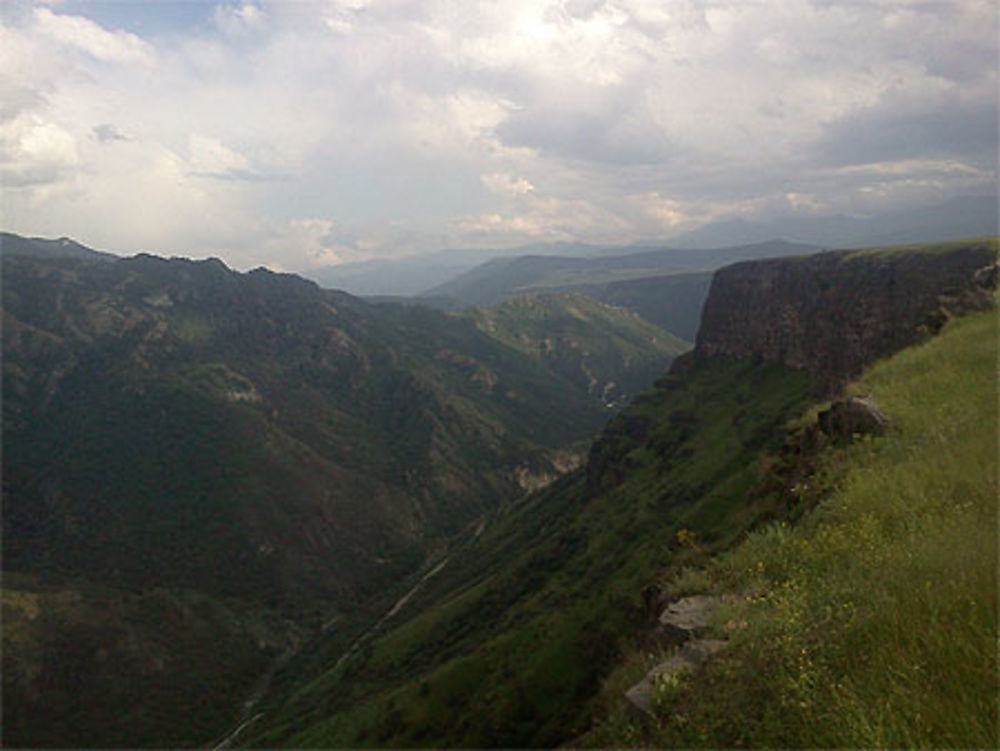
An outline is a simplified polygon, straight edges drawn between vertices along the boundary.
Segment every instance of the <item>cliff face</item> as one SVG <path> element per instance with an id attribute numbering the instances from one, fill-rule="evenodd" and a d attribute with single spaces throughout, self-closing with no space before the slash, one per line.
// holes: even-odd
<path id="1" fill-rule="evenodd" d="M 694 356 L 754 359 L 780 363 L 809 373 L 821 386 L 831 389 L 859 373 L 865 365 L 909 345 L 940 328 L 948 316 L 992 306 L 996 275 L 997 250 L 995 241 L 911 249 L 829 252 L 809 257 L 743 262 L 717 271 L 705 304 Z"/>

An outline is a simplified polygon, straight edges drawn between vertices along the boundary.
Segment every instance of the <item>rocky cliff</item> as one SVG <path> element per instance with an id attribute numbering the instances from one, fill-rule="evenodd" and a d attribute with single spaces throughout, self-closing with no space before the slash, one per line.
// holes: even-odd
<path id="1" fill-rule="evenodd" d="M 723 357 L 780 363 L 809 373 L 823 388 L 831 389 L 859 373 L 866 364 L 916 342 L 922 336 L 936 331 L 949 316 L 992 306 L 996 284 L 997 242 L 992 240 L 913 248 L 829 252 L 807 257 L 742 262 L 719 270 L 715 276 L 705 304 L 694 357 Z"/>

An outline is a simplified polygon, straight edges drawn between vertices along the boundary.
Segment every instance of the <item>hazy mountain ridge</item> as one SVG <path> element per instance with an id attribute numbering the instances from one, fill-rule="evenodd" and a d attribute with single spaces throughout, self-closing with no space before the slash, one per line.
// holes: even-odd
<path id="1" fill-rule="evenodd" d="M 566 291 L 573 287 L 663 275 L 713 270 L 727 264 L 754 258 L 799 255 L 820 249 L 777 239 L 757 244 L 700 250 L 666 248 L 590 258 L 579 258 L 563 256 L 523 256 L 495 259 L 425 292 L 429 296 L 452 297 L 475 305 L 492 304 L 506 297 L 554 288 Z"/>
<path id="2" fill-rule="evenodd" d="M 7 232 L 0 232 L 0 256 L 9 255 L 18 255 L 41 258 L 76 258 L 96 260 L 114 260 L 119 257 L 108 252 L 94 250 L 66 237 L 53 240 L 39 237 L 28 238 Z"/>
<path id="3" fill-rule="evenodd" d="M 697 248 L 710 248 L 737 243 L 760 242 L 777 235 L 794 241 L 838 248 L 853 248 L 895 244 L 939 242 L 983 235 L 995 235 L 1000 227 L 1000 210 L 996 193 L 991 195 L 958 197 L 944 203 L 903 211 L 890 212 L 868 217 L 836 216 L 801 217 L 792 216 L 761 222 L 736 219 L 716 222 L 693 231 L 670 237 L 668 241 L 675 245 Z"/>
<path id="4" fill-rule="evenodd" d="M 504 263 L 521 256 L 557 256 L 582 258 L 621 257 L 672 248 L 707 250 L 770 242 L 775 238 L 785 238 L 792 242 L 831 248 L 869 247 L 878 245 L 942 241 L 980 235 L 992 235 L 998 231 L 997 195 L 961 197 L 915 210 L 889 212 L 866 217 L 838 216 L 788 216 L 768 222 L 729 220 L 714 222 L 693 231 L 668 236 L 658 243 L 648 241 L 634 245 L 606 245 L 564 242 L 528 244 L 510 248 L 458 249 L 419 253 L 395 259 L 371 260 L 303 270 L 301 274 L 325 287 L 341 289 L 359 295 L 388 296 L 410 296 L 424 294 L 480 266 L 496 261 Z M 483 304 L 486 300 L 478 299 L 473 304 Z"/>

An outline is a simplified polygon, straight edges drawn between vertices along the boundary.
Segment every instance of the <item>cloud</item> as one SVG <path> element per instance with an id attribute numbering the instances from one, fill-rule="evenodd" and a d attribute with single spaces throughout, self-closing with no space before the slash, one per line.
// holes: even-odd
<path id="1" fill-rule="evenodd" d="M 190 172 L 192 176 L 231 180 L 266 180 L 270 178 L 254 169 L 247 157 L 227 146 L 217 139 L 199 134 L 192 134 L 188 141 L 188 163 Z"/>
<path id="2" fill-rule="evenodd" d="M 34 12 L 34 20 L 41 33 L 66 46 L 75 48 L 105 62 L 120 64 L 130 64 L 151 65 L 154 58 L 153 48 L 136 35 L 122 31 L 110 32 L 85 17 L 57 14 L 46 8 L 36 8 Z"/>
<path id="3" fill-rule="evenodd" d="M 892 91 L 873 106 L 860 109 L 834 121 L 827 126 L 817 143 L 819 154 L 827 163 L 852 164 L 947 157 L 963 159 L 973 164 L 995 164 L 997 160 L 998 104 L 995 90 L 970 98 L 965 92 L 949 90 L 937 95 L 929 94 L 918 97 L 900 96 Z"/>
<path id="4" fill-rule="evenodd" d="M 291 261 L 297 261 L 297 265 L 317 266 L 336 265 L 343 261 L 342 251 L 338 252 L 338 244 L 332 236 L 334 225 L 329 219 L 311 217 L 291 220 L 281 227 L 270 232 L 263 249 L 265 264 L 274 269 L 283 268 Z"/>
<path id="5" fill-rule="evenodd" d="M 511 175 L 503 173 L 490 173 L 481 177 L 481 181 L 486 189 L 497 194 L 514 196 L 527 194 L 535 188 L 529 181 L 522 177 L 515 177 Z"/>
<path id="6" fill-rule="evenodd" d="M 99 141 L 103 143 L 108 143 L 116 141 L 126 141 L 130 140 L 127 136 L 120 132 L 116 126 L 110 123 L 103 123 L 92 127 L 92 135 Z"/>
<path id="7" fill-rule="evenodd" d="M 21 188 L 43 185 L 59 181 L 78 167 L 81 161 L 75 138 L 69 131 L 57 125 L 28 115 L 16 117 L 0 124 L 0 183 L 9 188 Z"/>
<path id="8" fill-rule="evenodd" d="M 213 19 L 215 24 L 223 33 L 233 36 L 244 36 L 262 30 L 265 24 L 265 15 L 260 6 L 252 2 L 218 4 L 214 10 Z"/>
<path id="9" fill-rule="evenodd" d="M 70 3 L 53 9 L 18 2 L 0 23 L 0 171 L 11 230 L 76 237 L 113 250 L 205 250 L 238 267 L 262 262 L 287 268 L 428 250 L 546 240 L 623 242 L 653 239 L 723 217 L 763 218 L 797 212 L 868 212 L 996 189 L 996 5 L 973 0 L 946 3 L 686 0 L 507 0 L 503 3 L 450 0 L 322 0 L 295 2 L 241 1 L 199 5 L 165 3 L 111 6 Z"/>

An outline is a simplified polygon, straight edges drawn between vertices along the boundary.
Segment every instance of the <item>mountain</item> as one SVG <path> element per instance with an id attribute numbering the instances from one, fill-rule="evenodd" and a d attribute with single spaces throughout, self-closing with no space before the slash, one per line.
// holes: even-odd
<path id="1" fill-rule="evenodd" d="M 619 246 L 605 246 L 580 243 L 549 243 L 524 245 L 510 248 L 474 249 L 455 249 L 416 254 L 394 259 L 377 259 L 301 270 L 300 274 L 325 288 L 342 290 L 360 296 L 415 296 L 481 264 L 497 258 L 534 254 L 541 255 L 570 255 L 587 257 L 595 255 L 620 253 L 625 250 Z"/>
<path id="2" fill-rule="evenodd" d="M 658 249 L 611 256 L 589 258 L 554 256 L 524 256 L 496 259 L 484 264 L 426 292 L 425 295 L 450 297 L 475 305 L 487 305 L 515 295 L 543 291 L 567 291 L 646 277 L 709 271 L 733 262 L 755 258 L 787 256 L 815 252 L 818 248 L 775 240 L 753 245 L 699 250 Z"/>
<path id="3" fill-rule="evenodd" d="M 832 248 L 845 248 L 905 243 L 918 243 L 996 234 L 999 226 L 997 196 L 964 196 L 941 204 L 908 211 L 883 213 L 868 217 L 832 216 L 805 217 L 788 216 L 765 222 L 754 222 L 738 219 L 716 222 L 690 232 L 670 236 L 657 245 L 599 245 L 583 243 L 539 243 L 507 248 L 445 250 L 412 255 L 396 259 L 379 259 L 304 270 L 299 273 L 326 288 L 340 289 L 361 296 L 415 296 L 438 288 L 481 265 L 522 256 L 557 256 L 573 258 L 621 257 L 661 250 L 666 245 L 676 248 L 710 249 L 767 243 L 774 238 L 786 238 L 796 243 Z M 474 304 L 492 304 L 497 298 L 480 296 L 465 301 Z M 706 265 L 706 270 L 737 260 L 733 258 Z"/>
<path id="4" fill-rule="evenodd" d="M 41 258 L 71 258 L 97 260 L 113 260 L 119 258 L 113 254 L 102 251 L 93 250 L 69 238 L 64 237 L 59 239 L 29 238 L 6 232 L 0 232 L 0 256 L 14 255 Z"/>
<path id="5" fill-rule="evenodd" d="M 712 272 L 689 274 L 672 274 L 664 276 L 654 276 L 576 288 L 582 294 L 587 294 L 605 303 L 632 311 L 642 319 L 673 333 L 686 341 L 693 342 L 699 326 L 702 310 L 713 276 Z"/>
<path id="6" fill-rule="evenodd" d="M 998 200 L 996 194 L 987 196 L 972 196 L 956 198 L 944 203 L 912 210 L 886 213 L 869 217 L 833 216 L 803 217 L 790 216 L 763 222 L 755 222 L 739 219 L 716 222 L 694 231 L 667 238 L 670 243 L 681 247 L 710 248 L 734 244 L 760 242 L 778 235 L 799 242 L 829 247 L 847 248 L 909 243 L 935 242 L 977 236 L 994 236 L 1000 227 Z"/>
<path id="7" fill-rule="evenodd" d="M 492 305 L 504 299 L 520 295 L 568 292 L 587 296 L 599 301 L 632 311 L 645 320 L 687 341 L 694 339 L 713 269 L 728 263 L 759 257 L 779 257 L 815 252 L 818 248 L 776 240 L 755 245 L 704 250 L 648 249 L 631 248 L 632 252 L 589 257 L 533 256 L 494 259 L 424 293 L 421 299 L 457 301 L 472 305 Z"/>
<path id="8" fill-rule="evenodd" d="M 475 321 L 412 305 L 372 305 L 288 274 L 233 272 L 218 260 L 163 259 L 147 255 L 115 260 L 73 252 L 74 257 L 3 254 L 3 468 L 5 723 L 8 741 L 22 745 L 195 745 L 206 742 L 240 713 L 234 696 L 250 694 L 254 681 L 308 633 L 330 628 L 388 597 L 486 513 L 552 480 L 580 461 L 580 448 L 607 419 L 607 379 L 631 385 L 665 370 L 677 349 L 665 333 L 658 344 L 636 339 L 634 316 L 604 309 L 599 333 L 575 332 L 586 346 L 619 335 L 622 351 L 602 350 L 600 394 L 568 367 L 501 339 L 518 335 L 508 317 L 501 338 L 485 332 Z M 131 711 L 110 716 L 118 702 L 127 702 Z M 189 678 L 202 687 L 197 693 L 183 687 Z"/>
<path id="9" fill-rule="evenodd" d="M 716 747 L 986 748 L 995 745 L 998 712 L 995 697 L 997 571 L 993 559 L 997 546 L 997 316 L 995 308 L 979 310 L 948 292 L 944 304 L 948 316 L 935 337 L 897 331 L 902 341 L 920 341 L 861 370 L 843 399 L 820 405 L 789 427 L 784 447 L 760 467 L 762 481 L 786 493 L 786 522 L 763 526 L 730 551 L 664 581 L 664 615 L 686 603 L 717 603 L 694 640 L 654 657 L 634 649 L 618 669 L 625 686 L 658 674 L 648 711 L 636 718 L 635 691 L 609 682 L 598 704 L 608 710 L 585 737 L 574 739 L 574 747 L 608 747 L 625 738 L 636 747 Z M 717 656 L 686 672 L 672 671 L 694 648 L 723 645 Z M 875 411 L 885 423 L 836 422 L 852 406 Z M 981 282 L 996 287 L 996 243 Z M 989 298 L 966 287 L 964 291 L 988 306 Z"/>
<path id="10" fill-rule="evenodd" d="M 820 254 L 735 264 L 714 274 L 694 351 L 674 359 L 670 371 L 607 422 L 606 386 L 636 378 L 676 352 L 675 341 L 625 311 L 569 295 L 540 295 L 453 317 L 415 304 L 371 304 L 286 274 L 232 272 L 221 263 L 145 256 L 110 261 L 3 256 L 4 741 L 10 746 L 101 747 L 239 745 L 254 747 L 651 745 L 981 746 L 995 728 L 995 502 L 996 240 Z M 709 627 L 712 644 L 686 643 L 658 625 L 665 607 L 692 593 L 723 602 Z M 639 721 L 622 695 L 648 672 L 726 640 L 721 655 L 689 675 L 664 673 Z M 886 413 L 879 432 L 866 434 L 847 416 L 842 389 L 857 377 Z"/>
<path id="11" fill-rule="evenodd" d="M 973 549 L 987 550 L 996 527 L 976 522 L 990 505 L 988 486 L 995 488 L 995 421 L 982 419 L 995 362 L 996 241 L 992 242 L 851 252 L 739 264 L 716 274 L 694 352 L 677 360 L 670 373 L 611 420 L 590 450 L 587 466 L 489 516 L 384 616 L 338 641 L 317 638 L 282 673 L 260 716 L 238 736 L 246 746 L 343 747 L 545 747 L 566 744 L 731 745 L 748 736 L 775 745 L 809 745 L 809 723 L 831 729 L 831 746 L 878 738 L 876 720 L 905 719 L 912 735 L 885 737 L 908 745 L 973 745 L 996 725 L 988 664 L 997 629 L 989 602 L 990 556 L 967 556 L 945 520 L 953 503 L 963 531 L 985 530 Z M 632 721 L 622 709 L 625 690 L 656 663 L 686 653 L 657 623 L 668 598 L 701 592 L 711 583 L 725 588 L 716 599 L 732 603 L 713 624 L 713 651 L 732 630 L 734 652 L 743 662 L 720 661 L 703 686 L 680 676 L 662 682 L 647 721 Z M 884 440 L 824 432 L 816 413 L 873 362 L 926 341 L 943 330 L 911 364 L 887 365 L 917 379 L 916 400 L 904 407 L 880 381 L 879 392 L 900 422 Z M 841 520 L 839 476 L 856 462 L 877 462 L 858 471 L 871 483 L 884 462 L 906 461 L 891 476 L 921 473 L 885 516 L 885 531 L 871 527 L 880 498 L 860 491 L 849 526 L 822 532 L 824 519 Z M 940 610 L 913 591 L 913 620 L 892 626 L 903 641 L 865 641 L 865 627 L 892 620 L 893 600 L 923 580 L 938 593 L 961 588 L 953 610 Z M 895 702 L 930 709 L 941 696 L 920 666 L 931 663 L 950 687 L 973 685 L 978 694 L 949 698 L 951 712 L 933 712 L 935 724 L 916 728 Z M 961 435 L 976 457 L 943 477 L 949 484 L 921 490 L 935 476 L 934 455 Z M 869 697 L 870 706 L 846 701 L 839 687 L 864 687 L 868 654 L 879 655 L 879 693 Z M 867 580 L 892 583 L 871 573 L 889 564 L 909 575 L 884 594 L 867 591 Z M 945 546 L 927 548 L 907 530 L 938 529 Z M 976 374 L 972 400 L 957 385 L 969 364 Z M 943 660 L 934 655 L 945 637 L 964 640 Z M 815 550 L 827 555 L 802 572 L 791 566 Z M 791 542 L 786 523 L 802 519 L 802 542 Z M 917 525 L 915 505 L 934 512 Z M 854 555 L 868 567 L 862 575 L 851 570 Z M 853 589 L 837 589 L 839 567 Z M 937 581 L 938 564 L 956 578 Z M 937 393 L 942 407 L 919 406 Z M 810 576 L 831 589 L 809 590 Z M 726 722 L 729 713 L 742 717 L 744 726 Z M 684 724 L 702 715 L 715 724 Z M 891 538 L 891 551 L 872 545 Z M 827 622 L 852 631 L 823 630 Z M 956 420 L 932 429 L 933 419 Z M 668 703 L 693 691 L 684 704 Z M 897 678 L 908 690 L 894 693 Z"/>
<path id="12" fill-rule="evenodd" d="M 541 359 L 553 370 L 589 393 L 599 397 L 608 407 L 624 403 L 630 396 L 643 390 L 666 371 L 665 364 L 690 348 L 687 343 L 625 311 L 582 295 L 553 294 L 512 298 L 492 308 L 474 308 L 466 313 L 479 329 L 514 348 Z"/>

